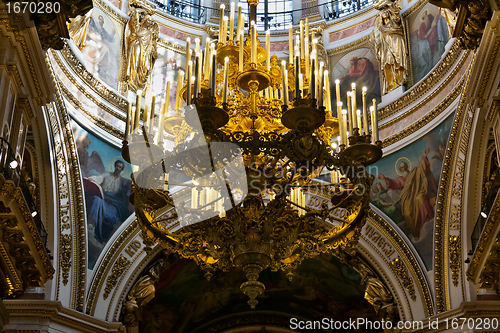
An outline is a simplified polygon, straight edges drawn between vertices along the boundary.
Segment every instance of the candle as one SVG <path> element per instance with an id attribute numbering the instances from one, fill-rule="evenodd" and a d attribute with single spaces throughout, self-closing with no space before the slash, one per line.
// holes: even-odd
<path id="1" fill-rule="evenodd" d="M 310 60 L 309 47 L 309 41 L 307 35 L 305 38 L 305 47 L 304 45 L 305 53 L 305 74 L 308 79 L 310 76 L 310 71 L 309 64 Z"/>
<path id="2" fill-rule="evenodd" d="M 186 40 L 186 63 L 190 63 L 189 62 L 191 59 L 190 39 L 189 36 Z"/>
<path id="3" fill-rule="evenodd" d="M 366 98 L 367 88 L 365 85 L 362 89 L 362 97 L 363 113 L 363 117 L 364 121 L 363 124 L 364 134 L 367 135 L 369 134 L 368 123 L 368 117 L 366 105 Z"/>
<path id="4" fill-rule="evenodd" d="M 231 2 L 230 9 L 230 30 L 229 39 L 230 41 L 234 41 L 234 21 L 235 7 L 235 3 L 233 2 Z"/>
<path id="5" fill-rule="evenodd" d="M 222 37 L 223 25 L 223 21 L 225 6 L 226 5 L 222 4 L 220 6 L 220 12 L 219 33 L 219 43 L 222 43 L 223 41 Z"/>
<path id="6" fill-rule="evenodd" d="M 242 72 L 243 70 L 243 52 L 244 42 L 244 34 L 243 30 L 240 30 L 239 33 L 239 72 Z"/>
<path id="7" fill-rule="evenodd" d="M 301 51 L 302 59 L 304 58 L 305 50 L 304 45 L 304 25 L 302 20 L 300 20 L 300 39 Z"/>
<path id="8" fill-rule="evenodd" d="M 227 103 L 228 93 L 228 74 L 229 70 L 228 69 L 229 61 L 229 57 L 225 57 L 224 68 L 224 82 L 223 99 L 223 103 L 225 104 Z"/>
<path id="9" fill-rule="evenodd" d="M 309 21 L 307 17 L 305 20 L 305 38 L 309 38 Z"/>
<path id="10" fill-rule="evenodd" d="M 253 63 L 257 63 L 257 49 L 256 36 L 256 32 L 255 21 L 251 21 L 251 62 Z"/>
<path id="11" fill-rule="evenodd" d="M 152 143 L 153 141 L 154 133 L 153 129 L 155 112 L 155 102 L 156 96 L 154 91 L 152 91 L 151 103 L 150 112 L 150 116 L 148 125 L 151 141 Z"/>
<path id="12" fill-rule="evenodd" d="M 167 81 L 166 92 L 165 101 L 162 109 L 160 113 L 158 128 L 158 132 L 157 141 L 158 144 L 163 143 L 164 121 L 165 116 L 168 114 L 169 104 L 170 81 Z"/>
<path id="13" fill-rule="evenodd" d="M 228 18 L 229 17 L 225 16 L 223 18 L 222 36 L 222 42 L 224 46 L 226 45 L 227 41 L 227 32 Z"/>
<path id="14" fill-rule="evenodd" d="M 182 102 L 180 96 L 180 91 L 182 87 L 183 81 L 184 73 L 181 69 L 180 71 L 179 69 L 177 79 L 176 96 L 175 109 L 180 109 L 182 106 Z M 168 90 L 167 93 L 168 95 Z"/>
<path id="15" fill-rule="evenodd" d="M 186 101 L 186 106 L 190 105 L 191 99 L 191 91 L 192 67 L 192 61 L 190 60 L 188 64 L 187 73 L 187 82 Z"/>
<path id="16" fill-rule="evenodd" d="M 270 69 L 270 30 L 267 30 L 266 33 L 266 70 L 269 71 Z"/>
<path id="17" fill-rule="evenodd" d="M 299 73 L 299 89 L 301 93 L 303 90 L 303 74 L 301 73 Z"/>
<path id="18" fill-rule="evenodd" d="M 351 94 L 352 99 L 351 106 L 352 106 L 353 122 L 353 128 L 359 128 L 357 124 L 358 124 L 357 118 L 357 114 L 356 112 L 357 108 L 356 101 L 356 84 L 354 83 L 352 83 L 352 96 Z"/>
<path id="19" fill-rule="evenodd" d="M 134 128 L 138 128 L 139 126 L 139 122 L 141 109 L 142 95 L 142 90 L 137 90 L 136 101 L 136 111 L 134 124 Z"/>
<path id="20" fill-rule="evenodd" d="M 150 87 L 148 84 L 147 89 L 145 95 L 145 102 L 143 116 L 142 114 L 143 127 L 145 126 L 149 126 L 149 110 L 151 99 L 151 94 Z"/>
<path id="21" fill-rule="evenodd" d="M 132 108 L 132 104 L 129 100 L 128 102 L 128 107 L 126 120 L 125 125 L 124 137 L 124 141 L 128 141 L 129 129 L 131 120 Z"/>
<path id="22" fill-rule="evenodd" d="M 340 142 L 341 145 L 346 143 L 344 141 L 344 136 L 343 134 L 345 130 L 344 127 L 342 116 L 342 112 L 341 110 L 342 106 L 342 102 L 338 102 L 337 105 L 337 111 L 338 115 L 337 115 L 339 123 Z"/>
<path id="23" fill-rule="evenodd" d="M 216 77 L 216 54 L 214 51 L 212 54 L 212 64 L 211 83 L 211 96 L 214 97 L 215 95 Z"/>
<path id="24" fill-rule="evenodd" d="M 309 83 L 309 87 L 311 94 L 311 99 L 316 99 L 316 78 L 315 74 L 317 74 L 317 71 L 312 71 L 311 74 L 311 78 Z M 315 68 L 316 59 L 314 53 L 311 58 L 312 64 L 311 69 Z"/>
<path id="25" fill-rule="evenodd" d="M 329 71 L 327 70 L 324 71 L 325 88 L 326 92 L 325 96 L 326 100 L 325 106 L 327 110 L 333 111 L 331 105 L 330 87 L 329 76 Z M 338 115 L 337 116 L 338 118 Z"/>
<path id="26" fill-rule="evenodd" d="M 352 111 L 351 96 L 352 92 L 348 90 L 347 95 L 347 103 L 348 107 L 347 107 L 349 127 L 349 132 L 352 136 L 353 124 L 353 118 Z"/>
<path id="27" fill-rule="evenodd" d="M 373 110 L 372 119 L 373 117 L 372 124 L 373 141 L 375 144 L 378 140 L 379 141 L 378 122 L 377 107 L 376 102 L 376 98 L 372 99 L 373 106 Z"/>
<path id="28" fill-rule="evenodd" d="M 336 79 L 338 80 L 335 80 L 336 88 L 336 101 L 339 102 L 341 100 L 340 95 L 340 80 Z M 339 117 L 339 112 L 338 115 Z"/>
<path id="29" fill-rule="evenodd" d="M 324 63 L 322 62 L 321 61 L 320 70 L 318 74 L 319 76 L 319 85 L 318 94 L 319 98 L 318 107 L 322 107 L 324 104 L 324 100 L 323 102 L 324 96 L 324 76 L 323 71 Z"/>
<path id="30" fill-rule="evenodd" d="M 195 63 L 195 68 L 194 72 L 195 76 L 194 85 L 194 89 L 193 94 L 194 92 L 194 98 L 197 98 L 198 96 L 198 87 L 200 84 L 199 79 L 200 78 L 196 77 L 199 71 L 199 53 L 196 54 Z"/>
<path id="31" fill-rule="evenodd" d="M 242 14 L 242 3 L 238 3 L 238 11 L 237 24 L 237 28 L 236 33 L 238 33 L 244 29 L 243 25 L 244 25 Z M 238 36 L 237 37 L 238 39 Z"/>
<path id="32" fill-rule="evenodd" d="M 204 60 L 203 75 L 206 80 L 209 76 L 209 70 L 211 58 L 210 56 L 211 52 L 210 45 L 210 38 L 208 37 L 206 37 L 205 49 L 204 54 Z"/>
<path id="33" fill-rule="evenodd" d="M 282 92 L 283 98 L 283 105 L 288 106 L 288 81 L 286 68 L 286 62 L 287 61 L 283 60 L 281 66 L 282 64 L 282 82 L 283 94 Z"/>
<path id="34" fill-rule="evenodd" d="M 295 76 L 296 80 L 295 85 L 295 94 L 296 98 L 301 98 L 301 94 L 299 82 L 298 77 L 299 79 L 300 67 L 300 53 L 297 48 L 296 50 L 295 65 Z"/>
<path id="35" fill-rule="evenodd" d="M 293 27 L 291 23 L 289 26 L 289 63 L 292 64 L 293 64 Z"/>
<path id="36" fill-rule="evenodd" d="M 321 60 L 318 72 L 316 78 L 318 79 L 316 79 L 318 83 L 318 97 L 319 95 L 319 91 L 322 90 L 323 90 L 322 82 L 324 67 L 324 62 L 322 61 Z"/>
<path id="37" fill-rule="evenodd" d="M 362 129 L 361 125 L 362 121 L 361 120 L 361 110 L 358 109 L 356 112 L 357 118 L 357 127 L 361 132 L 361 127 Z"/>
<path id="38" fill-rule="evenodd" d="M 195 40 L 195 52 L 196 54 L 200 53 L 200 40 L 201 39 L 197 38 Z"/>
<path id="39" fill-rule="evenodd" d="M 347 136 L 348 138 L 347 129 L 347 111 L 348 110 L 344 109 L 341 111 L 342 115 L 342 120 L 343 126 L 342 124 L 343 130 L 342 134 L 343 140 L 343 142 L 346 147 L 348 146 L 348 141 Z"/>

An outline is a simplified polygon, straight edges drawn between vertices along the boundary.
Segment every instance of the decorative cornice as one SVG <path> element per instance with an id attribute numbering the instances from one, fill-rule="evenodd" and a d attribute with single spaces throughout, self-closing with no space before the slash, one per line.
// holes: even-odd
<path id="1" fill-rule="evenodd" d="M 60 52 L 66 63 L 70 66 L 73 71 L 83 82 L 103 99 L 107 101 L 117 108 L 125 113 L 127 111 L 128 105 L 127 100 L 122 96 L 110 90 L 98 79 L 93 76 L 85 67 L 74 54 L 66 42 L 64 47 Z M 94 97 L 87 93 L 85 87 L 81 87 L 67 70 L 58 56 L 58 52 L 52 52 L 59 66 L 74 85 L 83 93 L 97 105 L 104 109 L 112 115 L 120 120 L 125 121 L 125 116 L 109 108 L 95 99 Z"/>
<path id="2" fill-rule="evenodd" d="M 369 43 L 370 36 L 366 36 L 350 43 L 333 49 L 328 50 L 327 53 L 328 56 L 335 56 L 340 54 L 347 53 L 359 48 L 364 47 L 364 44 L 368 44 Z M 366 46 L 368 49 L 368 45 Z"/>
<path id="3" fill-rule="evenodd" d="M 444 281 L 447 277 L 447 259 L 445 255 L 446 244 L 448 240 L 448 227 L 447 225 L 449 217 L 445 216 L 447 208 L 450 204 L 452 188 L 452 180 L 454 173 L 451 167 L 453 165 L 458 153 L 460 136 L 467 109 L 465 102 L 468 97 L 462 94 L 451 130 L 449 136 L 440 179 L 436 207 L 434 245 L 434 263 L 435 285 L 437 312 L 440 313 L 447 309 L 446 295 L 445 285 L 448 283 Z M 463 91 L 466 91 L 470 81 L 471 72 L 475 62 L 476 56 L 472 61 L 467 74 L 463 83 Z"/>
<path id="4" fill-rule="evenodd" d="M 416 132 L 423 127 L 429 123 L 448 108 L 449 105 L 459 97 L 463 90 L 463 83 L 465 82 L 465 78 L 462 78 L 460 82 L 456 85 L 453 91 L 436 107 L 430 112 L 411 125 L 407 127 L 402 131 L 383 140 L 382 141 L 382 146 L 387 147 L 399 141 Z"/>
<path id="5" fill-rule="evenodd" d="M 468 53 L 459 49 L 457 43 L 454 43 L 451 49 L 445 57 L 433 71 L 427 75 L 425 79 L 421 80 L 417 85 L 413 86 L 409 92 L 405 93 L 401 98 L 378 110 L 379 119 L 381 120 L 399 112 L 419 99 L 430 90 L 449 73 L 446 77 L 446 81 L 441 84 L 439 88 L 432 91 L 433 92 L 417 105 L 399 117 L 405 117 L 413 112 L 421 106 L 424 105 L 445 87 L 461 68 L 467 59 Z M 462 56 L 460 63 L 455 66 L 452 72 L 449 74 L 450 67 Z M 380 127 L 390 126 L 386 123 Z"/>

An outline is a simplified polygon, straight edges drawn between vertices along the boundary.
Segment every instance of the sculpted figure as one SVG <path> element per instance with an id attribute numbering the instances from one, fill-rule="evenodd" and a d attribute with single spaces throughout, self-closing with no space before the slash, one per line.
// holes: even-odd
<path id="1" fill-rule="evenodd" d="M 147 274 L 141 277 L 135 284 L 130 291 L 127 297 L 127 301 L 123 301 L 122 314 L 122 322 L 127 326 L 136 326 L 138 321 L 140 318 L 140 308 L 141 308 L 155 297 L 155 286 L 159 279 L 161 272 L 168 267 L 167 261 L 164 259 L 158 259 L 150 268 Z"/>
<path id="2" fill-rule="evenodd" d="M 373 7 L 380 11 L 376 18 L 374 30 L 371 36 L 372 43 L 375 49 L 376 57 L 379 63 L 382 81 L 382 93 L 386 94 L 405 83 L 407 78 L 406 73 L 408 66 L 407 46 L 406 45 L 402 17 L 396 4 L 390 0 L 376 0 Z"/>
<path id="3" fill-rule="evenodd" d="M 159 27 L 152 17 L 156 9 L 141 1 L 132 0 L 129 5 L 129 14 L 130 18 L 125 28 L 125 47 L 127 58 L 127 81 L 129 88 L 133 91 L 142 90 L 146 87 L 147 80 L 152 71 L 155 62 L 158 57 L 157 50 L 157 42 L 159 38 Z"/>
<path id="4" fill-rule="evenodd" d="M 73 19 L 70 19 L 70 23 L 67 24 L 70 37 L 74 42 L 77 47 L 81 50 L 85 49 L 86 44 L 86 40 L 87 30 L 89 24 L 91 20 L 93 9 L 91 9 L 83 16 L 80 15 Z"/>

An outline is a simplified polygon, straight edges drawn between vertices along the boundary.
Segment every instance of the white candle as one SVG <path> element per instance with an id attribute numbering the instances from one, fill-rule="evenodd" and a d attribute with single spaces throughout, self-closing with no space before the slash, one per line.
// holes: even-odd
<path id="1" fill-rule="evenodd" d="M 208 79 L 209 75 L 210 59 L 211 61 L 210 53 L 211 55 L 210 48 L 210 38 L 208 37 L 206 37 L 205 49 L 204 54 L 204 60 L 203 75 L 204 79 Z"/>
<path id="2" fill-rule="evenodd" d="M 256 32 L 256 28 L 255 21 L 251 21 L 251 62 L 253 63 L 257 63 L 257 51 Z"/>
<path id="3" fill-rule="evenodd" d="M 376 98 L 372 99 L 373 106 L 373 126 L 372 130 L 373 136 L 373 141 L 375 144 L 378 140 L 379 141 L 378 122 L 377 108 L 376 99 L 374 99 Z"/>
<path id="4" fill-rule="evenodd" d="M 222 38 L 222 42 L 223 46 L 225 46 L 227 42 L 227 32 L 228 18 L 229 17 L 225 16 L 223 18 L 222 32 L 221 36 Z"/>
<path id="5" fill-rule="evenodd" d="M 310 72 L 309 63 L 310 59 L 309 48 L 309 41 L 307 35 L 305 38 L 305 44 L 304 48 L 306 53 L 305 56 L 305 70 L 306 78 L 310 78 Z"/>
<path id="6" fill-rule="evenodd" d="M 243 53 L 244 43 L 244 34 L 243 30 L 240 30 L 239 33 L 239 72 L 242 72 L 243 70 L 243 57 L 244 51 Z"/>
<path id="7" fill-rule="evenodd" d="M 333 111 L 331 105 L 330 87 L 329 76 L 329 71 L 327 70 L 324 71 L 325 88 L 326 92 L 325 97 L 326 101 L 325 106 L 327 110 Z M 338 118 L 338 115 L 337 116 Z"/>
<path id="8" fill-rule="evenodd" d="M 270 30 L 267 30 L 266 33 L 266 70 L 269 71 L 270 69 Z"/>
<path id="9" fill-rule="evenodd" d="M 197 38 L 195 40 L 195 52 L 196 54 L 200 53 L 200 40 L 201 39 Z"/>
<path id="10" fill-rule="evenodd" d="M 293 64 L 293 27 L 291 23 L 289 26 L 289 63 L 292 64 Z"/>
<path id="11" fill-rule="evenodd" d="M 124 139 L 124 141 L 128 141 L 128 137 L 131 126 L 132 112 L 132 104 L 133 104 L 129 99 L 128 101 L 128 105 L 127 116 L 125 124 Z"/>
<path id="12" fill-rule="evenodd" d="M 184 75 L 184 71 L 180 70 L 178 72 L 177 82 L 176 93 L 176 98 L 175 109 L 180 109 L 182 106 L 182 102 L 180 96 L 180 91 L 182 87 Z"/>
<path id="13" fill-rule="evenodd" d="M 349 133 L 352 135 L 354 125 L 353 124 L 352 105 L 351 100 L 351 96 L 352 92 L 348 90 L 347 95 L 347 111 L 349 126 Z"/>
<path id="14" fill-rule="evenodd" d="M 187 81 L 186 100 L 186 106 L 189 105 L 190 105 L 191 99 L 191 94 L 192 76 L 192 63 L 191 59 L 188 63 L 187 74 Z"/>
<path id="15" fill-rule="evenodd" d="M 369 134 L 367 107 L 366 106 L 366 100 L 367 88 L 365 85 L 362 89 L 362 96 L 363 114 L 363 124 L 364 134 L 367 135 Z"/>
<path id="16" fill-rule="evenodd" d="M 229 39 L 230 41 L 234 41 L 234 21 L 235 7 L 235 3 L 233 2 L 231 2 L 230 9 L 230 30 Z"/>
<path id="17" fill-rule="evenodd" d="M 159 122 L 158 126 L 158 130 L 157 143 L 161 143 L 163 142 L 164 120 L 165 116 L 168 114 L 169 104 L 169 103 L 170 81 L 167 81 L 165 100 L 162 110 L 160 112 Z"/>
<path id="18" fill-rule="evenodd" d="M 360 131 L 361 131 L 362 126 L 361 125 L 362 121 L 361 123 L 361 110 L 358 109 L 356 112 L 357 118 L 357 126 Z"/>
<path id="19" fill-rule="evenodd" d="M 283 99 L 283 105 L 288 106 L 288 81 L 286 68 L 286 62 L 284 59 L 282 62 L 282 75 Z"/>
<path id="20" fill-rule="evenodd" d="M 336 101 L 339 102 L 341 101 L 340 94 L 340 80 L 336 79 L 338 80 L 335 80 L 336 88 Z M 338 116 L 340 115 L 338 112 Z"/>
<path id="21" fill-rule="evenodd" d="M 342 117 L 342 112 L 341 110 L 342 106 L 342 102 L 338 102 L 337 105 L 337 115 L 339 123 L 340 142 L 340 144 L 344 144 L 345 146 L 344 137 L 344 132 L 345 130 Z"/>
<path id="22" fill-rule="evenodd" d="M 141 90 L 137 90 L 136 101 L 136 111 L 134 125 L 134 129 L 139 127 L 140 114 L 141 110 L 142 95 L 143 91 Z"/>
<path id="23" fill-rule="evenodd" d="M 299 75 L 299 89 L 302 93 L 303 89 L 303 75 L 301 72 Z"/>
<path id="24" fill-rule="evenodd" d="M 347 110 L 345 109 L 343 109 L 341 113 L 342 113 L 343 131 L 342 136 L 343 134 L 343 141 L 346 147 L 348 146 L 348 142 L 347 125 Z"/>
<path id="25" fill-rule="evenodd" d="M 229 61 L 229 57 L 225 57 L 224 68 L 224 83 L 223 98 L 223 102 L 224 104 L 227 103 L 228 93 L 228 71 L 229 73 L 228 67 Z"/>
<path id="26" fill-rule="evenodd" d="M 238 33 L 244 29 L 244 24 L 242 14 L 242 3 L 238 3 L 238 11 L 237 24 L 237 28 L 236 33 Z M 237 37 L 238 39 L 238 36 Z"/>
<path id="27" fill-rule="evenodd" d="M 353 120 L 353 128 L 358 128 L 357 114 L 356 95 L 356 84 L 354 83 L 352 83 L 352 95 L 351 93 L 352 99 L 352 103 L 351 101 Z"/>
<path id="28" fill-rule="evenodd" d="M 304 40 L 304 25 L 302 20 L 300 20 L 300 40 L 301 52 L 302 58 L 300 59 L 304 59 L 305 50 L 304 45 L 305 47 Z"/>
<path id="29" fill-rule="evenodd" d="M 223 41 L 222 35 L 223 29 L 223 21 L 225 6 L 226 5 L 222 4 L 220 6 L 220 14 L 219 31 L 219 43 L 222 43 Z"/>
<path id="30" fill-rule="evenodd" d="M 189 36 L 186 40 L 186 64 L 187 62 L 188 64 L 191 59 L 191 52 L 190 52 L 191 50 L 190 45 L 191 45 Z"/>

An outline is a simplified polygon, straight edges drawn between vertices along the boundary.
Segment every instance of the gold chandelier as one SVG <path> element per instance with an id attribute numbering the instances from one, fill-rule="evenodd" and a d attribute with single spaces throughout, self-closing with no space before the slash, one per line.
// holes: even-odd
<path id="1" fill-rule="evenodd" d="M 300 31 L 295 40 L 290 28 L 290 56 L 279 65 L 277 55 L 270 56 L 269 32 L 266 33 L 266 48 L 259 46 L 255 23 L 257 3 L 250 3 L 250 30 L 244 42 L 244 19 L 239 6 L 235 35 L 234 30 L 234 3 L 227 18 L 221 6 L 220 38 L 217 44 L 207 42 L 204 51 L 197 39 L 194 56 L 188 39 L 186 80 L 179 74 L 175 115 L 168 117 L 168 97 L 159 118 L 157 135 L 154 141 L 154 101 L 141 109 L 141 92 L 137 93 L 135 111 L 130 103 L 122 155 L 134 168 L 132 193 L 130 199 L 134 205 L 144 241 L 148 249 L 157 244 L 170 251 L 193 260 L 205 271 L 209 280 L 214 270 L 238 267 L 245 272 L 248 280 L 239 287 L 250 299 L 249 304 L 253 309 L 266 286 L 257 280 L 260 272 L 267 268 L 285 271 L 291 280 L 293 271 L 303 260 L 336 249 L 353 253 L 364 222 L 364 213 L 368 208 L 373 177 L 366 172 L 366 167 L 382 157 L 381 143 L 378 139 L 375 103 L 371 108 L 372 137 L 369 131 L 365 97 L 366 89 L 362 90 L 363 112 L 356 109 L 356 87 L 348 95 L 348 108 L 341 110 L 339 81 L 336 85 L 337 112 L 341 119 L 332 117 L 328 72 L 318 60 L 314 39 L 310 51 L 308 25 L 300 23 Z M 305 194 L 313 186 L 331 198 L 332 205 L 317 210 L 306 207 Z M 325 168 L 331 171 L 332 183 L 318 184 L 312 181 Z M 173 136 L 174 146 L 164 148 L 164 131 Z M 331 140 L 336 136 L 340 136 L 339 145 Z M 341 218 L 333 212 L 342 210 Z M 171 87 L 167 83 L 167 96 Z"/>

